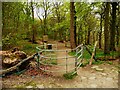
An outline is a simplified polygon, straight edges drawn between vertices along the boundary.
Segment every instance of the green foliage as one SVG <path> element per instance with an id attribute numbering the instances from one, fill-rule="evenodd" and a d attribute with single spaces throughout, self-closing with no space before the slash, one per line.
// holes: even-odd
<path id="1" fill-rule="evenodd" d="M 120 73 L 120 64 L 116 65 L 118 66 L 114 66 L 118 68 L 119 75 Z"/>
<path id="2" fill-rule="evenodd" d="M 83 63 L 82 63 L 80 67 L 84 67 L 89 64 L 89 61 L 87 60 Z"/>
<path id="3" fill-rule="evenodd" d="M 36 46 L 40 45 L 38 44 L 33 44 L 30 42 L 26 40 L 20 40 L 16 43 L 18 43 L 17 47 L 21 48 L 19 49 L 25 52 L 29 55 L 33 55 L 31 54 L 36 53 Z"/>
<path id="4" fill-rule="evenodd" d="M 75 72 L 70 72 L 62 75 L 66 78 L 64 79 L 72 79 L 76 77 L 77 75 L 77 73 Z"/>
<path id="5" fill-rule="evenodd" d="M 113 65 L 113 62 L 111 61 L 106 62 L 111 65 Z"/>
<path id="6" fill-rule="evenodd" d="M 43 65 L 44 64 L 46 64 L 50 65 L 48 64 L 57 65 L 57 57 L 54 51 L 50 51 L 52 52 L 43 52 L 41 53 L 47 57 L 51 57 L 48 59 L 46 59 L 42 60 Z"/>
<path id="7" fill-rule="evenodd" d="M 92 64 L 99 65 L 99 64 L 103 64 L 104 62 L 105 61 L 98 60 L 97 61 L 93 61 Z"/>
<path id="8" fill-rule="evenodd" d="M 11 32 L 10 34 L 6 36 L 6 37 L 2 39 L 2 49 L 4 50 L 12 48 L 16 46 L 17 44 L 18 39 L 14 36 L 11 35 Z"/>
<path id="9" fill-rule="evenodd" d="M 47 64 L 50 65 L 48 64 L 57 65 L 57 59 L 52 59 L 48 60 L 49 59 L 43 61 L 44 64 Z"/>

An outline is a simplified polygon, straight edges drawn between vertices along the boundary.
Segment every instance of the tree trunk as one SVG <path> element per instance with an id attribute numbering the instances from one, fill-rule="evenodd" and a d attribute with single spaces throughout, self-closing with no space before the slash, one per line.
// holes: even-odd
<path id="1" fill-rule="evenodd" d="M 110 51 L 115 51 L 115 38 L 116 24 L 116 9 L 117 3 L 116 2 L 112 2 L 112 19 L 111 24 L 110 37 Z"/>
<path id="2" fill-rule="evenodd" d="M 117 35 L 116 39 L 117 45 L 118 47 L 119 44 L 119 36 L 120 38 L 119 31 L 119 27 L 118 26 L 116 27 Z"/>
<path id="3" fill-rule="evenodd" d="M 100 14 L 101 18 L 100 19 L 100 26 L 99 39 L 99 47 L 101 50 L 102 46 L 101 43 L 102 31 L 102 14 Z"/>
<path id="4" fill-rule="evenodd" d="M 96 39 L 95 38 L 95 31 L 92 32 L 93 36 L 92 34 L 93 38 L 92 36 L 93 41 L 92 44 L 94 44 Z"/>
<path id="5" fill-rule="evenodd" d="M 77 40 L 76 27 L 76 23 L 77 15 L 76 17 L 75 5 L 74 8 L 74 35 L 75 33 L 74 37 L 75 41 L 75 45 L 77 45 Z"/>
<path id="6" fill-rule="evenodd" d="M 80 32 L 82 31 L 82 26 L 81 23 L 79 28 L 78 35 L 78 46 L 82 41 L 82 36 Z"/>
<path id="7" fill-rule="evenodd" d="M 35 32 L 34 28 L 35 30 L 34 23 L 34 11 L 33 4 L 32 0 L 31 0 L 31 4 L 32 14 L 32 33 L 33 31 L 32 36 L 32 43 L 35 43 Z"/>
<path id="8" fill-rule="evenodd" d="M 120 7 L 118 7 L 118 12 L 117 16 L 119 16 L 117 18 L 118 22 L 116 27 L 117 35 L 116 39 L 117 45 L 118 47 L 120 43 Z M 120 3 L 119 1 L 118 6 Z"/>
<path id="9" fill-rule="evenodd" d="M 87 36 L 87 45 L 91 44 L 90 43 L 90 29 L 88 27 Z"/>
<path id="10" fill-rule="evenodd" d="M 105 14 L 104 25 L 104 54 L 109 54 L 110 53 L 109 50 L 109 29 L 108 31 L 109 27 L 109 15 L 110 7 L 110 3 L 108 2 L 104 3 L 106 4 L 105 10 Z"/>
<path id="11" fill-rule="evenodd" d="M 75 39 L 74 26 L 74 21 L 75 23 L 74 16 L 74 8 L 75 10 L 74 6 L 74 2 L 70 2 L 70 37 L 71 49 L 75 48 L 76 47 L 75 43 Z"/>

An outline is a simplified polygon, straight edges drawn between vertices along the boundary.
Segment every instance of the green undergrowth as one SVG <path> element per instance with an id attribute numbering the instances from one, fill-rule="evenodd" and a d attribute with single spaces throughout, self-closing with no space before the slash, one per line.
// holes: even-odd
<path id="1" fill-rule="evenodd" d="M 113 62 L 111 61 L 106 62 L 111 65 L 113 65 Z"/>
<path id="2" fill-rule="evenodd" d="M 37 52 L 39 50 L 36 50 L 36 47 L 41 45 L 37 44 L 34 44 L 31 42 L 26 41 L 28 40 L 22 40 L 17 43 L 19 43 L 18 48 L 19 46 L 20 50 L 24 51 L 27 55 L 31 55 Z M 46 56 L 47 57 L 51 57 L 51 59 L 47 59 L 42 61 L 42 63 L 46 64 L 50 64 L 57 65 L 57 60 L 56 56 L 55 52 L 51 51 L 52 52 L 43 52 L 42 54 Z M 56 59 L 52 59 L 52 58 L 56 58 Z M 52 55 L 51 56 L 51 54 L 52 54 Z"/>
<path id="3" fill-rule="evenodd" d="M 72 79 L 76 77 L 77 76 L 77 72 L 71 72 L 63 74 L 63 77 L 68 80 L 68 79 Z"/>
<path id="4" fill-rule="evenodd" d="M 50 51 L 49 52 L 45 52 L 41 53 L 46 57 L 50 57 L 48 59 L 44 59 L 43 58 L 42 63 L 46 64 L 50 65 L 48 64 L 57 65 L 57 57 L 55 53 L 56 52 Z"/>
<path id="5" fill-rule="evenodd" d="M 48 64 L 57 65 L 57 60 L 55 59 L 49 59 L 42 61 L 43 64 L 47 64 L 50 65 Z"/>
<path id="6" fill-rule="evenodd" d="M 36 53 L 36 46 L 40 45 L 38 44 L 34 44 L 31 42 L 26 41 L 28 40 L 21 40 L 19 41 L 18 42 L 18 46 L 20 49 L 21 50 L 28 54 L 29 55 L 33 55 L 31 54 Z"/>
<path id="7" fill-rule="evenodd" d="M 105 56 L 117 57 L 118 56 L 118 52 L 112 51 L 111 50 L 110 54 L 105 55 L 103 50 L 102 50 L 98 48 L 96 48 L 96 52 L 95 57 L 97 58 L 104 57 L 105 59 Z M 91 57 L 91 56 L 86 49 L 84 49 L 83 54 L 83 59 L 90 59 Z M 91 52 L 93 52 L 93 48 L 95 47 L 89 45 L 88 47 Z M 76 52 L 72 51 L 74 52 L 69 52 L 69 55 L 74 56 L 75 56 Z M 79 55 L 78 54 L 78 56 L 79 56 Z"/>
<path id="8" fill-rule="evenodd" d="M 33 88 L 36 87 L 36 83 L 32 81 L 28 82 L 27 82 L 23 85 L 18 85 L 14 87 L 17 88 L 26 88 L 28 86 L 32 86 Z"/>
<path id="9" fill-rule="evenodd" d="M 105 62 L 100 60 L 95 61 L 93 60 L 92 64 L 95 65 L 103 64 Z M 89 60 L 87 59 L 86 61 L 82 63 L 80 67 L 84 67 L 89 64 Z"/>

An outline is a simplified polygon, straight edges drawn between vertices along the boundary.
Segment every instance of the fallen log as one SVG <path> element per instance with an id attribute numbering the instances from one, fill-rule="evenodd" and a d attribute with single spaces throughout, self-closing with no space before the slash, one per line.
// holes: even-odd
<path id="1" fill-rule="evenodd" d="M 0 70 L 0 75 L 3 75 L 12 71 L 15 70 L 25 62 L 29 60 L 35 59 L 34 58 L 36 54 L 37 56 L 37 53 L 33 55 L 28 57 L 28 58 L 22 60 L 17 64 L 9 68 L 4 70 Z"/>

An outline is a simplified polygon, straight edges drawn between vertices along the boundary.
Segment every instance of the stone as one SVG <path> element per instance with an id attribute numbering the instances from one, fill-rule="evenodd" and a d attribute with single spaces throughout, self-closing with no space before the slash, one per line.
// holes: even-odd
<path id="1" fill-rule="evenodd" d="M 33 88 L 33 86 L 26 86 L 26 88 Z"/>
<path id="2" fill-rule="evenodd" d="M 104 70 L 100 68 L 96 68 L 96 71 L 104 71 Z"/>
<path id="3" fill-rule="evenodd" d="M 101 73 L 101 75 L 106 76 L 108 74 L 104 73 Z"/>
<path id="4" fill-rule="evenodd" d="M 83 80 L 87 78 L 88 77 L 81 76 L 82 81 Z"/>
<path id="5" fill-rule="evenodd" d="M 94 69 L 98 68 L 98 66 L 93 66 L 90 68 Z"/>
<path id="6" fill-rule="evenodd" d="M 93 88 L 97 88 L 97 85 L 95 84 L 91 84 L 90 87 Z"/>
<path id="7" fill-rule="evenodd" d="M 39 88 L 45 88 L 43 84 L 39 85 L 36 85 L 38 89 Z"/>
<path id="8" fill-rule="evenodd" d="M 106 78 L 106 80 L 111 81 L 114 79 L 112 78 L 108 78 L 110 77 Z"/>
<path id="9" fill-rule="evenodd" d="M 47 86 L 50 88 L 52 88 L 52 85 Z"/>
<path id="10" fill-rule="evenodd" d="M 93 80 L 97 77 L 91 77 L 88 79 Z"/>

